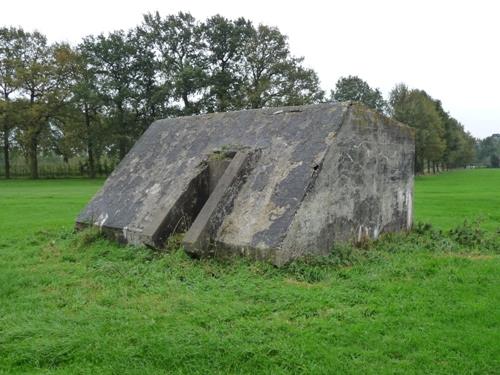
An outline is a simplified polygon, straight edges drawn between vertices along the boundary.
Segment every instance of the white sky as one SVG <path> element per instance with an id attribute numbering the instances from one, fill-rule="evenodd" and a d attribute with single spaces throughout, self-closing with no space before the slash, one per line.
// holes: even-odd
<path id="1" fill-rule="evenodd" d="M 141 22 L 143 13 L 157 11 L 165 15 L 189 10 L 199 20 L 219 13 L 231 19 L 242 16 L 255 22 L 276 26 L 289 37 L 292 53 L 297 56 L 304 56 L 306 65 L 316 70 L 319 75 L 323 88 L 328 91 L 333 88 L 338 77 L 356 74 L 374 87 L 380 88 L 386 96 L 395 83 L 404 82 L 411 87 L 424 89 L 432 96 L 442 101 L 445 109 L 461 122 L 474 136 L 482 138 L 500 131 L 500 1 L 476 0 L 472 1 L 418 0 L 349 0 L 335 1 L 303 0 L 299 1 L 253 0 L 240 1 L 220 0 L 78 0 L 0 0 L 0 26 L 20 26 L 27 30 L 37 29 L 47 35 L 50 40 L 77 43 L 83 36 L 133 27 Z"/>

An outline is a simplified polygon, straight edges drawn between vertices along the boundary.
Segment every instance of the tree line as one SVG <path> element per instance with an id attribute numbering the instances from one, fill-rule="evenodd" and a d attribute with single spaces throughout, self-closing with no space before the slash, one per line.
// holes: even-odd
<path id="1" fill-rule="evenodd" d="M 366 82 L 357 77 L 348 76 L 337 81 L 336 90 L 331 93 L 331 97 L 336 100 L 356 100 L 364 103 L 368 106 L 385 114 L 415 129 L 416 143 L 415 172 L 420 173 L 426 171 L 435 173 L 440 170 L 467 166 L 475 160 L 477 140 L 469 133 L 465 131 L 463 125 L 444 110 L 441 101 L 433 98 L 423 90 L 409 88 L 404 84 L 397 84 L 390 93 L 388 100 L 384 100 L 380 90 L 371 88 Z"/>
<path id="2" fill-rule="evenodd" d="M 316 72 L 303 64 L 303 58 L 294 56 L 290 50 L 287 37 L 274 27 L 254 24 L 243 18 L 233 20 L 217 15 L 200 22 L 187 12 L 163 17 L 158 13 L 145 14 L 141 24 L 131 29 L 86 37 L 76 46 L 60 43 L 49 43 L 43 34 L 12 27 L 0 27 L 0 132 L 2 140 L 4 172 L 9 179 L 11 151 L 19 151 L 27 160 L 31 178 L 39 178 L 39 155 L 49 153 L 60 156 L 65 162 L 74 157 L 85 159 L 85 173 L 95 178 L 100 159 L 121 160 L 135 141 L 155 119 L 176 116 L 276 106 L 312 104 L 329 100 L 357 100 L 415 128 L 417 137 L 416 171 L 464 166 L 473 160 L 476 141 L 443 108 L 440 101 L 432 98 L 422 90 L 410 89 L 402 84 L 396 86 L 386 102 L 378 89 L 373 89 L 357 76 L 341 78 L 329 98 L 322 89 Z"/>

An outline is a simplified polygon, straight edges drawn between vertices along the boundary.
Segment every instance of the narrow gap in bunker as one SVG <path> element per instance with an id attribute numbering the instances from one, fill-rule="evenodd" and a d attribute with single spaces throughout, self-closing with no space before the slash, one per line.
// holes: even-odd
<path id="1" fill-rule="evenodd" d="M 217 184 L 237 152 L 230 151 L 217 151 L 210 154 L 205 162 L 205 166 L 203 170 L 192 182 L 189 187 L 189 198 L 184 200 L 184 204 L 182 208 L 182 216 L 180 225 L 175 230 L 176 233 L 186 232 L 191 226 L 214 190 Z"/>
<path id="2" fill-rule="evenodd" d="M 208 164 L 208 179 L 209 177 L 208 186 L 208 192 L 207 199 L 212 193 L 217 185 L 218 182 L 226 170 L 229 165 L 236 154 L 235 151 L 220 151 L 210 154 L 207 164 Z"/>
<path id="3" fill-rule="evenodd" d="M 203 162 L 199 172 L 189 183 L 186 189 L 178 199 L 169 213 L 162 222 L 158 231 L 155 235 L 154 242 L 162 246 L 169 237 L 173 235 L 187 232 L 194 222 L 202 209 L 215 189 L 220 179 L 236 154 L 236 151 L 216 151 L 209 155 Z"/>

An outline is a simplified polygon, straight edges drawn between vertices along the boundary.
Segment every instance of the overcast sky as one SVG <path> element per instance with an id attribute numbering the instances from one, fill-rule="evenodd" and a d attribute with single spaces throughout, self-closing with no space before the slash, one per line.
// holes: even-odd
<path id="1" fill-rule="evenodd" d="M 445 109 L 461 122 L 474 136 L 483 138 L 494 133 L 500 133 L 500 2 L 495 0 L 453 1 L 436 0 L 396 1 L 344 0 L 340 1 L 324 0 L 279 1 L 269 0 L 136 0 L 132 1 L 104 0 L 3 0 L 0 9 L 0 26 L 20 26 L 27 30 L 37 29 L 48 36 L 49 40 L 77 43 L 83 36 L 133 27 L 141 22 L 142 13 L 157 11 L 164 15 L 188 10 L 199 20 L 219 13 L 229 18 L 244 17 L 258 23 L 276 26 L 289 37 L 292 53 L 297 56 L 304 56 L 306 65 L 317 71 L 324 89 L 330 91 L 340 76 L 357 75 L 374 87 L 380 88 L 386 96 L 395 83 L 403 82 L 412 87 L 426 90 L 430 95 L 441 100 Z"/>

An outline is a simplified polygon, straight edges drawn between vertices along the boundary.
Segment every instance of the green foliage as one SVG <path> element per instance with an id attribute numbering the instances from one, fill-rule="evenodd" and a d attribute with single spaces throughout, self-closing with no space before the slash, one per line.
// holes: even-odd
<path id="1" fill-rule="evenodd" d="M 500 157 L 498 155 L 494 154 L 490 156 L 490 164 L 492 168 L 500 168 Z"/>
<path id="2" fill-rule="evenodd" d="M 239 109 L 245 106 L 245 75 L 242 67 L 245 57 L 245 45 L 253 33 L 253 26 L 250 21 L 243 18 L 235 20 L 230 20 L 218 15 L 216 15 L 206 20 L 200 27 L 204 44 L 207 50 L 207 61 L 209 85 L 209 89 L 204 98 L 205 104 L 208 112 L 222 112 L 230 110 Z"/>
<path id="3" fill-rule="evenodd" d="M 133 63 L 136 52 L 136 45 L 132 41 L 133 35 L 119 30 L 106 36 L 102 34 L 96 37 L 87 37 L 79 47 L 86 64 L 82 69 L 89 70 L 87 74 L 91 79 L 98 96 L 107 112 L 105 123 L 110 132 L 109 136 L 110 146 L 120 159 L 124 157 L 134 142 L 141 133 L 140 129 L 137 125 L 135 115 L 133 111 L 134 90 L 139 67 Z"/>
<path id="4" fill-rule="evenodd" d="M 426 160 L 429 162 L 436 162 L 442 159 L 445 148 L 445 143 L 443 137 L 444 131 L 443 120 L 436 108 L 436 106 L 432 99 L 423 91 L 419 90 L 409 90 L 406 86 L 401 84 L 395 87 L 390 94 L 390 98 L 391 114 L 393 118 L 416 129 L 416 157 L 415 168 L 417 172 L 423 172 Z"/>
<path id="5" fill-rule="evenodd" d="M 74 240 L 70 245 L 80 249 L 84 249 L 100 240 L 104 239 L 104 235 L 100 229 L 96 227 L 91 227 L 84 230 L 77 232 L 74 236 Z"/>
<path id="6" fill-rule="evenodd" d="M 191 14 L 181 12 L 177 15 L 169 15 L 163 19 L 157 11 L 155 14 L 146 14 L 142 25 L 138 27 L 138 32 L 143 34 L 145 40 L 149 42 L 151 54 L 156 58 L 156 72 L 162 76 L 162 84 L 168 87 L 169 93 L 175 101 L 181 101 L 184 107 L 182 113 L 187 115 L 200 113 L 202 103 L 200 97 L 206 84 L 207 74 L 205 69 L 204 52 L 199 25 Z"/>
<path id="7" fill-rule="evenodd" d="M 483 229 L 477 224 L 480 222 L 474 223 L 470 223 L 466 220 L 461 227 L 454 228 L 450 231 L 451 237 L 457 242 L 462 245 L 472 247 L 488 248 L 489 239 L 487 235 Z"/>
<path id="8" fill-rule="evenodd" d="M 441 166 L 447 169 L 467 166 L 473 162 L 475 157 L 475 146 L 476 140 L 464 130 L 463 125 L 449 115 L 443 108 L 441 102 L 430 97 L 425 91 L 416 89 L 410 90 L 405 84 L 398 84 L 391 92 L 389 101 L 390 113 L 392 117 L 416 129 L 416 154 L 415 167 L 417 172 L 424 172 L 425 162 L 429 173 L 432 167 L 434 172 Z"/>
<path id="9" fill-rule="evenodd" d="M 0 30 L 0 58 L 3 72 L 2 76 L 3 98 L 10 108 L 2 118 L 4 137 L 5 170 L 9 170 L 9 157 L 8 153 L 10 138 L 9 132 L 15 128 L 16 141 L 25 153 L 29 162 L 32 179 L 38 177 L 38 157 L 40 145 L 47 144 L 52 127 L 57 120 L 70 94 L 69 75 L 74 63 L 74 55 L 70 47 L 64 44 L 48 45 L 46 37 L 38 32 L 27 33 L 20 29 L 4 29 Z M 11 103 L 10 94 L 16 93 L 15 103 Z"/>
<path id="10" fill-rule="evenodd" d="M 210 259 L 192 260 L 179 250 L 178 238 L 171 239 L 167 253 L 117 245 L 105 240 L 95 230 L 74 234 L 72 228 L 75 215 L 101 185 L 102 180 L 0 181 L 0 372 L 11 373 L 196 373 L 308 373 L 329 374 L 335 372 L 358 374 L 361 368 L 368 373 L 495 373 L 499 365 L 498 301 L 499 297 L 500 234 L 469 223 L 450 231 L 437 225 L 417 224 L 413 233 L 384 236 L 359 248 L 347 244 L 336 247 L 330 256 L 297 261 L 283 268 L 239 259 L 225 262 Z M 479 186 L 493 199 L 498 190 L 492 191 L 490 186 L 497 183 L 494 169 L 457 172 L 417 179 L 416 209 L 420 220 L 435 220 L 436 215 L 425 216 L 421 208 L 428 203 L 420 193 L 441 189 L 441 215 L 464 218 L 474 215 L 460 211 L 462 190 L 445 190 L 459 180 L 448 180 L 449 176 Z M 468 205 L 475 210 L 477 201 L 469 197 Z M 498 209 L 492 204 L 491 214 Z"/>
<path id="11" fill-rule="evenodd" d="M 448 168 L 464 167 L 474 161 L 475 157 L 475 153 L 476 141 L 469 133 L 465 131 L 463 125 L 451 116 L 442 108 L 442 103 L 438 100 L 434 100 L 436 108 L 443 122 L 444 130 L 443 138 L 445 145 L 442 161 L 446 166 Z"/>
<path id="12" fill-rule="evenodd" d="M 367 82 L 356 76 L 349 76 L 347 77 L 342 77 L 337 81 L 335 90 L 331 92 L 331 99 L 337 101 L 355 101 L 360 102 L 371 108 L 379 111 L 380 112 L 385 112 L 387 108 L 387 104 L 383 98 L 382 94 L 378 88 L 372 89 Z"/>
<path id="13" fill-rule="evenodd" d="M 213 161 L 220 160 L 226 160 L 233 159 L 231 158 L 235 155 L 234 149 L 227 149 L 227 148 L 223 146 L 220 150 L 216 150 L 210 154 L 208 159 Z"/>
<path id="14" fill-rule="evenodd" d="M 477 149 L 477 156 L 479 163 L 484 165 L 488 165 L 495 168 L 499 168 L 498 160 L 500 153 L 500 134 L 494 134 L 478 142 Z"/>
<path id="15" fill-rule="evenodd" d="M 301 66 L 303 59 L 291 56 L 286 36 L 276 28 L 261 25 L 253 29 L 249 39 L 245 44 L 244 72 L 246 80 L 245 88 L 247 99 L 247 108 L 257 108 L 273 106 L 310 104 L 321 101 L 323 93 L 319 86 L 319 79 L 314 71 Z"/>
<path id="16" fill-rule="evenodd" d="M 11 101 L 11 95 L 16 93 L 20 86 L 19 78 L 17 73 L 19 65 L 21 61 L 21 52 L 22 54 L 21 42 L 25 35 L 24 31 L 20 29 L 4 27 L 0 29 L 0 133 L 2 136 L 4 169 L 6 178 L 10 178 L 10 152 L 12 145 L 13 131 L 16 127 L 17 117 L 19 106 Z"/>

